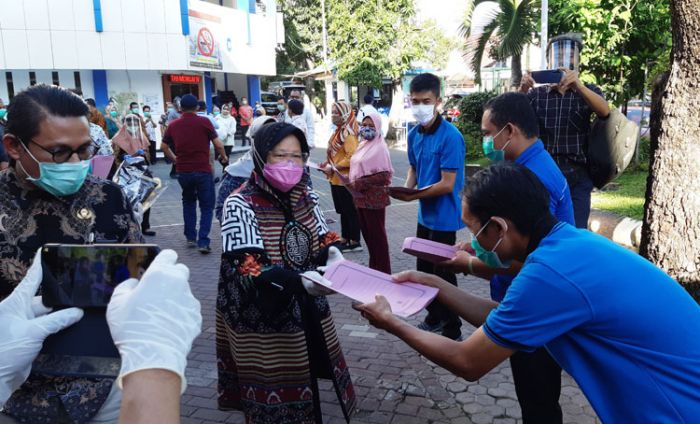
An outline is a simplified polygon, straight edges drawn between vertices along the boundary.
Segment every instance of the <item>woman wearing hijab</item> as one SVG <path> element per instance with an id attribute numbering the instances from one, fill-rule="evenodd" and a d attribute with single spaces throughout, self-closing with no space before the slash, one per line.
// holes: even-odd
<path id="1" fill-rule="evenodd" d="M 349 103 L 342 101 L 334 103 L 332 110 L 332 121 L 336 128 L 328 144 L 327 153 L 327 161 L 321 165 L 329 179 L 335 210 L 341 216 L 342 251 L 361 251 L 360 236 L 360 230 L 357 213 L 351 194 L 344 185 L 338 173 L 344 177 L 348 176 L 351 158 L 358 145 L 358 127 L 352 107 Z"/>
<path id="2" fill-rule="evenodd" d="M 320 275 L 312 270 L 343 257 L 334 246 L 340 238 L 328 229 L 319 206 L 316 194 L 308 188 L 309 175 L 303 171 L 309 150 L 305 137 L 299 129 L 287 123 L 273 123 L 262 127 L 255 136 L 253 150 L 254 170 L 249 180 L 239 191 L 228 198 L 224 207 L 222 230 L 223 250 L 217 304 L 218 405 L 220 409 L 239 409 L 245 413 L 247 423 L 322 423 L 317 378 L 332 379 L 342 409 L 348 421 L 356 400 L 348 369 L 341 350 L 327 300 L 319 292 L 307 278 L 320 279 Z"/>
<path id="3" fill-rule="evenodd" d="M 221 223 L 222 219 L 222 212 L 224 203 L 230 194 L 231 194 L 244 184 L 250 177 L 254 167 L 251 152 L 247 152 L 233 163 L 227 166 L 224 170 L 217 195 L 215 206 L 215 216 Z M 264 125 L 277 122 L 273 117 L 263 116 L 255 119 L 249 130 L 249 135 L 253 140 L 258 130 Z"/>
<path id="4" fill-rule="evenodd" d="M 150 144 L 142 118 L 138 115 L 130 112 L 124 119 L 124 124 L 112 140 L 115 157 L 115 164 L 118 166 L 124 159 L 124 155 L 143 157 L 150 164 L 150 153 L 149 155 Z M 150 229 L 150 208 L 144 212 L 142 224 L 142 233 L 147 236 L 155 236 L 156 233 Z"/>
<path id="5" fill-rule="evenodd" d="M 387 187 L 391 185 L 393 171 L 389 151 L 381 132 L 381 116 L 377 113 L 369 112 L 363 120 L 359 129 L 360 143 L 357 149 L 351 158 L 349 176 L 351 188 L 358 213 L 360 227 L 369 251 L 369 264 L 370 268 L 390 274 L 391 270 L 388 243 L 385 225 L 385 216 L 386 208 L 390 203 Z"/>

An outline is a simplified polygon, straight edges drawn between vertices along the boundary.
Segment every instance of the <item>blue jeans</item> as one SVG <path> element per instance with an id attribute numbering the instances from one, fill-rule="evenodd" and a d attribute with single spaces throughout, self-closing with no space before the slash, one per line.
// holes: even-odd
<path id="1" fill-rule="evenodd" d="M 182 189 L 182 196 L 184 227 L 184 234 L 188 240 L 197 241 L 198 247 L 206 247 L 210 245 L 209 233 L 211 228 L 215 201 L 215 197 L 213 177 L 211 173 L 193 172 L 189 173 L 178 173 L 178 181 Z M 197 201 L 199 201 L 200 215 L 199 232 L 199 236 L 197 237 L 196 223 L 197 219 Z"/>
<path id="2" fill-rule="evenodd" d="M 589 176 L 586 168 L 579 166 L 573 166 L 569 167 L 562 167 L 562 172 L 567 180 L 571 195 L 574 212 L 575 223 L 577 228 L 587 229 L 591 206 L 591 193 L 593 188 L 593 184 Z"/>

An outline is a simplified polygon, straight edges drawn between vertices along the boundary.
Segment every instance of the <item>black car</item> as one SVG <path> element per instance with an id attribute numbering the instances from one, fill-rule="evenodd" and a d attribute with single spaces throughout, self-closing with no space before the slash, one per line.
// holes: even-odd
<path id="1" fill-rule="evenodd" d="M 277 102 L 280 97 L 272 92 L 261 92 L 261 105 L 265 110 L 266 114 L 270 116 L 275 116 L 280 112 L 277 108 Z"/>

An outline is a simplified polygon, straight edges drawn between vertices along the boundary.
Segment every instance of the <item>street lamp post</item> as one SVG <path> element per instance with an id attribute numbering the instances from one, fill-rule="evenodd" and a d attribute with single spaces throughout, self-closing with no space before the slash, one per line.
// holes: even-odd
<path id="1" fill-rule="evenodd" d="M 541 5 L 541 69 L 546 69 L 546 51 L 548 39 L 548 0 L 542 0 Z"/>

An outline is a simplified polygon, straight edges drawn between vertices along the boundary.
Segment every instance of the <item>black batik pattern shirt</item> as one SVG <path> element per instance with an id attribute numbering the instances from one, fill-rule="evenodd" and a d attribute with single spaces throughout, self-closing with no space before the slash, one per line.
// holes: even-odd
<path id="1" fill-rule="evenodd" d="M 19 183 L 13 168 L 0 172 L 0 299 L 7 297 L 25 275 L 38 249 L 46 243 L 87 244 L 93 241 L 97 243 L 138 243 L 143 242 L 140 228 L 120 187 L 110 181 L 89 176 L 79 191 L 73 195 L 64 197 L 56 197 L 40 189 L 28 189 L 32 183 Z"/>
<path id="2" fill-rule="evenodd" d="M 552 86 L 545 85 L 530 89 L 527 95 L 538 119 L 540 136 L 546 148 L 560 167 L 574 164 L 585 165 L 587 161 L 586 155 L 593 111 L 580 94 L 574 90 L 567 90 L 563 95 Z M 587 88 L 604 98 L 602 91 L 596 85 L 586 84 Z"/>

